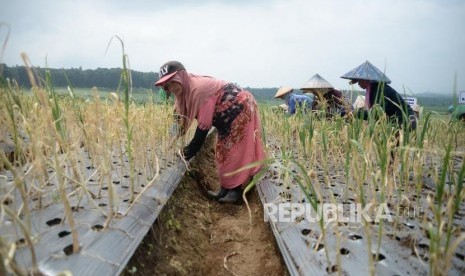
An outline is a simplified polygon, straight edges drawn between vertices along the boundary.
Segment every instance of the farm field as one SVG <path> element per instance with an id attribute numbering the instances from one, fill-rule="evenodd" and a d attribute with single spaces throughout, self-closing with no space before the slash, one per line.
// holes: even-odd
<path id="1" fill-rule="evenodd" d="M 465 275 L 465 60 L 463 23 L 465 1 L 323 1 L 138 1 L 14 1 L 2 1 L 0 16 L 0 276 L 175 275 L 289 276 L 340 275 L 360 276 Z"/>
<path id="2" fill-rule="evenodd" d="M 337 273 L 353 275 L 386 274 L 445 274 L 459 275 L 465 272 L 465 228 L 464 180 L 465 133 L 463 124 L 449 122 L 448 117 L 426 112 L 421 115 L 416 133 L 401 133 L 397 147 L 395 131 L 382 116 L 367 122 L 340 118 L 324 121 L 319 114 L 303 114 L 291 118 L 266 105 L 260 105 L 265 142 L 270 160 L 268 169 L 248 194 L 250 213 L 246 205 L 221 205 L 206 199 L 206 190 L 218 188 L 218 184 L 212 164 L 214 141 L 210 141 L 188 167 L 186 172 L 177 169 L 186 166 L 177 154 L 189 139 L 172 141 L 166 134 L 171 122 L 172 106 L 157 103 L 151 96 L 137 104 L 124 94 L 91 92 L 85 101 L 77 97 L 59 95 L 53 88 L 35 89 L 28 96 L 15 89 L 6 87 L 1 90 L 0 137 L 6 146 L 0 153 L 1 254 L 6 263 L 0 268 L 4 274 L 19 274 L 46 270 L 50 272 L 73 271 L 72 260 L 98 263 L 116 273 L 131 274 L 235 274 L 239 275 Z M 287 209 L 292 222 L 273 221 L 269 207 L 287 203 L 304 204 L 316 212 L 322 204 L 341 204 L 344 211 L 351 206 L 383 206 L 383 219 L 370 221 L 366 218 L 346 221 L 334 219 L 335 213 L 325 219 L 311 222 L 306 215 Z M 125 251 L 126 257 L 119 259 L 115 247 L 105 251 L 104 236 L 114 242 L 131 240 Z M 184 176 L 177 190 L 164 190 L 173 179 L 166 179 L 166 174 Z M 147 223 L 137 215 L 149 217 L 152 206 L 160 213 L 155 224 Z M 146 227 L 149 235 L 138 237 L 137 227 Z M 366 211 L 367 217 L 376 217 L 379 208 Z M 63 266 L 59 261 L 68 262 L 69 267 Z"/>
<path id="3" fill-rule="evenodd" d="M 178 230 L 159 222 L 129 263 L 127 270 L 135 269 L 149 274 L 153 272 L 164 274 L 199 271 L 213 274 L 212 266 L 226 274 L 225 265 L 236 274 L 260 275 L 267 272 L 266 264 L 274 268 L 270 275 L 317 275 L 341 272 L 346 275 L 404 275 L 441 274 L 432 266 L 432 262 L 445 267 L 450 275 L 460 275 L 464 269 L 463 244 L 464 211 L 463 198 L 459 201 L 461 206 L 452 219 L 454 230 L 450 230 L 455 240 L 454 253 L 436 252 L 430 248 L 432 235 L 438 234 L 433 226 L 436 219 L 445 215 L 451 199 L 449 194 L 440 216 L 435 215 L 434 206 L 430 205 L 441 187 L 439 178 L 445 151 L 433 150 L 427 140 L 423 143 L 430 149 L 419 154 L 418 144 L 397 154 L 409 156 L 410 161 L 396 160 L 397 172 L 388 169 L 383 173 L 383 166 L 375 161 L 370 143 L 361 145 L 371 162 L 355 162 L 341 155 L 346 153 L 347 140 L 339 135 L 347 130 L 346 123 L 315 121 L 313 131 L 308 128 L 310 123 L 305 118 L 288 118 L 263 107 L 268 149 L 275 160 L 259 186 L 259 193 L 267 196 L 272 203 L 332 202 L 341 204 L 346 208 L 352 203 L 362 201 L 375 205 L 384 199 L 392 221 L 357 221 L 327 222 L 323 225 L 307 221 L 300 213 L 292 223 L 267 222 L 275 234 L 275 245 L 265 252 L 251 240 L 259 241 L 258 245 L 266 244 L 256 234 L 263 225 L 262 220 L 263 210 L 257 210 L 256 195 L 252 195 L 252 226 L 244 226 L 245 214 L 240 207 L 226 207 L 213 203 L 209 203 L 204 194 L 215 182 L 205 164 L 205 151 L 213 151 L 209 146 L 194 164 L 193 172 L 184 180 L 182 192 L 174 194 L 168 210 L 180 216 Z M 463 135 L 458 135 L 453 147 L 458 146 L 450 160 L 451 172 L 463 182 L 463 176 L 458 175 L 463 168 Z M 243 238 L 237 238 L 238 229 L 233 227 L 222 229 L 227 237 L 218 237 L 217 224 L 234 216 L 236 224 L 250 230 Z M 446 123 L 446 117 L 433 118 L 430 124 L 437 124 L 426 137 L 441 140 L 433 135 L 433 129 Z M 276 258 L 276 254 L 269 254 L 279 248 L 277 255 L 286 260 L 284 273 L 282 261 L 266 262 L 262 259 Z M 184 207 L 186 200 L 205 206 L 189 209 Z M 414 155 L 424 155 L 421 167 L 413 167 L 416 161 Z M 449 178 L 445 187 L 452 193 L 455 185 L 450 185 L 454 180 Z M 325 135 L 330 135 L 326 141 L 333 150 L 324 152 Z M 432 259 L 441 254 L 449 255 L 447 265 L 442 258 Z M 436 241 L 444 245 L 447 239 L 436 236 Z M 170 222 L 176 216 L 168 215 L 161 218 Z M 191 223 L 200 226 L 185 231 Z M 315 139 L 313 145 L 305 148 L 310 139 Z M 314 132 L 316 136 L 311 137 L 301 134 Z M 314 192 L 306 194 L 302 186 Z M 457 135 L 464 126 L 457 125 Z M 148 245 L 155 243 L 161 245 L 154 248 Z M 327 134 L 323 134 L 322 128 L 327 128 Z M 379 185 L 383 176 L 385 183 Z M 404 166 L 410 167 L 407 174 Z M 204 248 L 214 250 L 213 254 Z M 363 182 L 358 177 L 367 178 Z M 158 262 L 151 256 L 157 256 Z M 269 229 L 263 233 L 268 235 Z"/>

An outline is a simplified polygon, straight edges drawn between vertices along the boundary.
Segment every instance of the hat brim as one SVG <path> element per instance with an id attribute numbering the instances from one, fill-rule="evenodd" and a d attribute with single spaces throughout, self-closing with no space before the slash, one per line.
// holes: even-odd
<path id="1" fill-rule="evenodd" d="M 306 82 L 302 85 L 301 90 L 318 89 L 330 89 L 334 88 L 330 83 L 318 74 L 316 74 L 313 76 Z"/>
<path id="2" fill-rule="evenodd" d="M 167 81 L 174 76 L 177 72 L 178 71 L 176 71 L 171 73 L 167 75 L 166 75 L 160 79 L 155 83 L 155 86 L 159 86 L 163 83 Z"/>
<path id="3" fill-rule="evenodd" d="M 310 94 L 314 95 L 316 93 L 320 93 L 325 94 L 332 89 L 334 88 L 301 88 L 302 91 L 306 94 Z"/>
<path id="4" fill-rule="evenodd" d="M 282 88 L 278 89 L 277 94 L 276 92 L 275 98 L 280 98 L 289 93 L 293 92 L 294 89 L 290 87 L 280 87 Z"/>
<path id="5" fill-rule="evenodd" d="M 353 80 L 367 80 L 371 82 L 384 82 L 387 84 L 391 83 L 391 80 L 380 70 L 368 61 L 367 61 L 362 64 L 358 66 L 342 76 L 341 77 L 341 78 Z"/>

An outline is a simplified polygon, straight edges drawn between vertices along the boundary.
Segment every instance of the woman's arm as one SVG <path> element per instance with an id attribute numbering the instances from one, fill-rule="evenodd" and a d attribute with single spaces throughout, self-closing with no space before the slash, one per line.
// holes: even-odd
<path id="1" fill-rule="evenodd" d="M 197 154 L 200 150 L 205 141 L 208 134 L 209 130 L 204 130 L 198 127 L 197 128 L 193 138 L 189 144 L 189 145 L 184 148 L 183 151 L 184 159 L 189 160 Z"/>
<path id="2" fill-rule="evenodd" d="M 208 99 L 200 109 L 197 115 L 198 126 L 195 133 L 193 138 L 189 144 L 183 149 L 183 153 L 186 160 L 189 160 L 197 154 L 200 150 L 205 141 L 209 131 L 212 126 L 212 121 L 214 114 L 215 110 L 215 106 L 217 97 L 213 96 Z"/>

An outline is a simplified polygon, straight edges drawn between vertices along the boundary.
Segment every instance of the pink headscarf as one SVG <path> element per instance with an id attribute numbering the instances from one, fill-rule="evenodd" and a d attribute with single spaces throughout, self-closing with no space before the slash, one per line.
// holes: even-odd
<path id="1" fill-rule="evenodd" d="M 188 73 L 184 70 L 180 70 L 169 80 L 175 81 L 180 83 L 182 87 L 182 91 L 181 95 L 175 96 L 175 110 L 177 114 L 181 115 L 181 132 L 183 136 L 187 131 L 198 114 L 200 109 L 207 99 L 213 95 L 226 85 L 226 81 L 219 80 L 206 76 L 200 76 Z"/>
<path id="2" fill-rule="evenodd" d="M 372 107 L 371 100 L 370 102 L 371 92 L 371 85 L 368 85 L 367 89 L 366 87 L 365 103 L 365 109 L 368 110 Z"/>

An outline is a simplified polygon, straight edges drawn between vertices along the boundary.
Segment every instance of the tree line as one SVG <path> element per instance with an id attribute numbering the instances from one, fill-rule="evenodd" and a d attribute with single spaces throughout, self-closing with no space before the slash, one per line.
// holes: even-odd
<path id="1" fill-rule="evenodd" d="M 81 69 L 83 67 L 67 69 L 57 69 L 36 67 L 32 67 L 31 69 L 37 82 L 44 80 L 46 69 L 50 72 L 52 82 L 55 87 L 66 87 L 70 85 L 74 87 L 85 88 L 99 87 L 100 88 L 117 89 L 120 82 L 122 68 L 113 68 Z M 5 64 L 0 64 L 0 75 L 4 78 L 16 81 L 20 87 L 29 88 L 32 86 L 25 66 L 14 66 L 10 67 Z M 135 88 L 153 88 L 153 84 L 158 78 L 158 73 L 150 72 L 142 72 L 131 70 L 132 82 L 132 86 Z"/>
<path id="2" fill-rule="evenodd" d="M 81 69 L 83 67 L 67 69 L 57 69 L 36 67 L 32 67 L 32 72 L 38 82 L 45 80 L 45 70 L 49 70 L 53 85 L 56 87 L 66 87 L 70 85 L 77 88 L 90 88 L 94 87 L 110 89 L 117 89 L 120 82 L 122 68 L 113 68 Z M 25 66 L 8 66 L 5 64 L 0 64 L 0 76 L 5 79 L 15 80 L 21 88 L 30 88 L 31 86 L 27 70 Z M 158 73 L 152 72 L 143 72 L 131 70 L 132 84 L 133 88 L 149 89 L 159 91 L 154 87 L 154 83 L 158 78 Z M 443 95 L 418 95 L 419 104 L 434 107 L 446 107 L 453 103 L 453 97 L 449 94 Z M 276 103 L 281 103 L 273 98 L 278 88 L 273 87 L 269 88 L 258 88 L 244 87 L 253 94 L 257 101 L 264 101 Z M 352 100 L 360 93 L 356 90 Z M 350 94 L 347 90 L 342 92 L 348 96 Z M 302 91 L 295 90 L 299 93 Z"/>
<path id="3" fill-rule="evenodd" d="M 122 68 L 113 68 L 81 69 L 83 67 L 67 69 L 56 69 L 50 68 L 32 67 L 31 69 L 37 81 L 44 81 L 46 69 L 50 72 L 52 83 L 54 87 L 66 87 L 69 85 L 76 88 L 90 88 L 95 87 L 109 89 L 117 89 L 120 81 L 121 73 Z M 8 66 L 5 64 L 0 64 L 0 75 L 5 79 L 15 80 L 21 88 L 31 88 L 31 85 L 26 66 Z M 158 73 L 152 72 L 142 72 L 131 70 L 132 84 L 133 88 L 151 89 L 158 91 L 154 86 L 154 82 L 158 79 Z M 274 98 L 277 88 L 255 88 L 245 87 L 259 100 L 269 100 Z"/>

